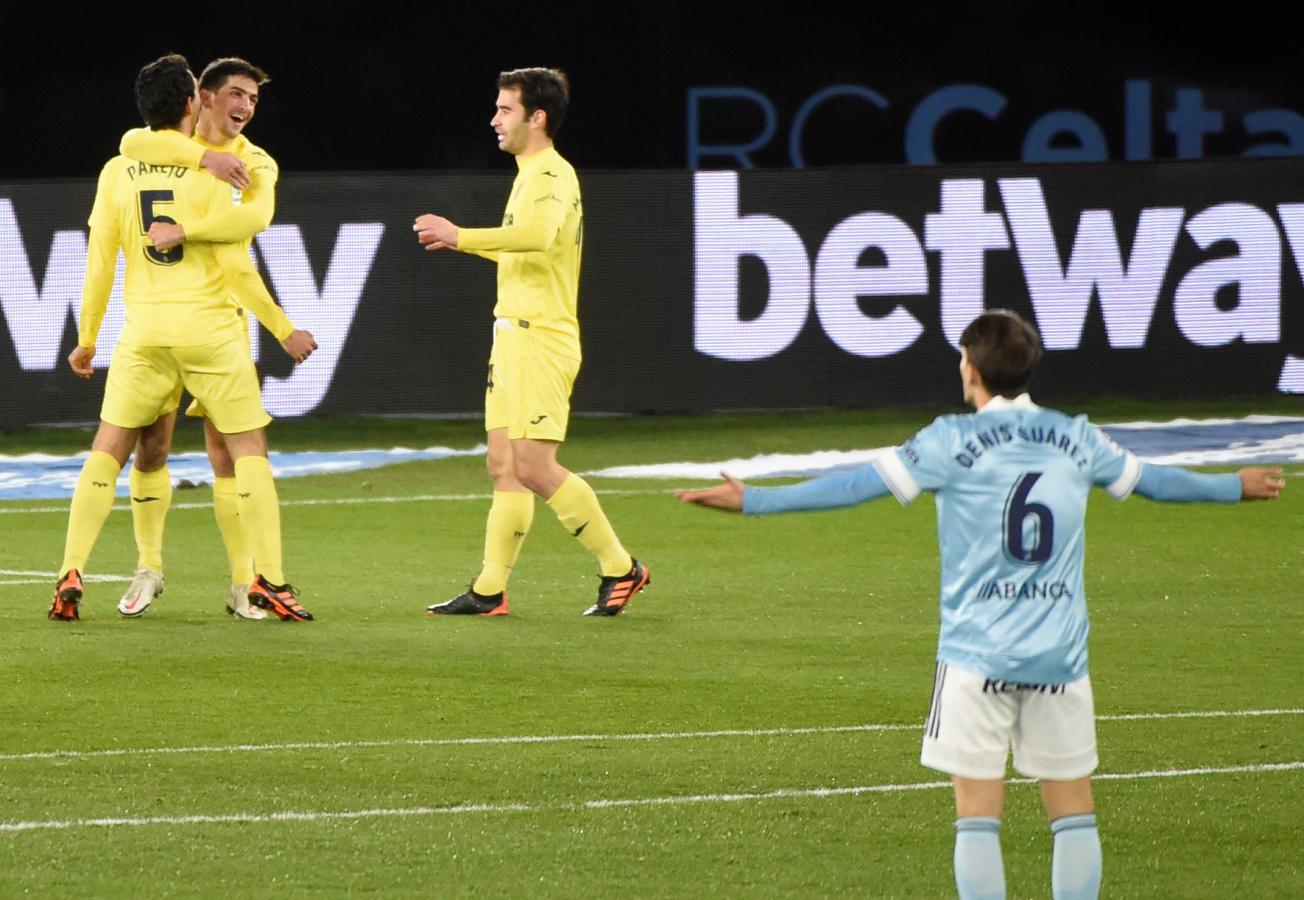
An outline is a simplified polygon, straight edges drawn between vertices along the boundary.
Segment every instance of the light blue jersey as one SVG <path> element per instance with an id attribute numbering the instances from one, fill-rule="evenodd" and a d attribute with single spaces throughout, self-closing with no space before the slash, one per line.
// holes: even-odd
<path id="1" fill-rule="evenodd" d="M 976 414 L 942 416 L 875 464 L 885 483 L 903 505 L 927 490 L 935 493 L 941 563 L 941 626 L 937 659 L 999 680 L 1032 684 L 1061 684 L 1086 675 L 1088 623 L 1083 574 L 1086 504 L 1092 485 L 1103 487 L 1116 499 L 1125 499 L 1137 485 L 1142 466 L 1134 456 L 1112 442 L 1084 416 L 1073 417 L 1035 405 L 1026 394 L 1012 400 L 996 396 Z"/>
<path id="2" fill-rule="evenodd" d="M 854 506 L 890 493 L 905 505 L 924 491 L 935 492 L 941 559 L 941 624 L 938 659 L 1000 681 L 1025 684 L 1062 684 L 1086 674 L 1088 624 L 1083 584 L 1084 522 L 1088 492 L 1096 484 L 1121 501 L 1134 491 L 1155 501 L 1235 503 L 1241 499 L 1241 481 L 1237 473 L 1203 474 L 1179 468 L 1141 463 L 1081 417 L 1037 407 L 1025 393 L 1014 400 L 995 396 L 977 414 L 942 416 L 905 443 L 871 464 L 782 487 L 745 486 L 742 511 L 751 516 Z"/>

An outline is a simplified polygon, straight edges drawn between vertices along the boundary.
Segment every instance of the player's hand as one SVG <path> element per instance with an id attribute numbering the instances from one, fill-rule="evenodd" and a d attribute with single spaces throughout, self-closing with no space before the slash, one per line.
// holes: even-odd
<path id="1" fill-rule="evenodd" d="M 446 248 L 457 249 L 458 227 L 446 218 L 430 214 L 423 214 L 414 221 L 413 230 L 416 234 L 420 243 L 428 252 Z"/>
<path id="2" fill-rule="evenodd" d="M 319 347 L 312 334 L 306 330 L 296 329 L 285 339 L 279 342 L 283 349 L 296 363 L 302 363 Z"/>
<path id="3" fill-rule="evenodd" d="M 69 355 L 68 362 L 74 373 L 85 379 L 89 379 L 93 373 L 92 360 L 96 352 L 94 347 L 88 348 L 79 345 Z"/>
<path id="4" fill-rule="evenodd" d="M 186 237 L 184 228 L 179 224 L 156 221 L 150 226 L 146 236 L 156 248 L 161 251 L 169 250 L 183 243 Z"/>
<path id="5" fill-rule="evenodd" d="M 1281 467 L 1247 467 L 1239 470 L 1243 500 L 1267 500 L 1276 498 L 1281 492 L 1286 484 Z"/>
<path id="6" fill-rule="evenodd" d="M 723 483 L 707 490 L 697 491 L 678 491 L 677 496 L 683 502 L 733 512 L 741 512 L 743 507 L 744 484 L 722 472 L 721 476 L 725 479 Z"/>
<path id="7" fill-rule="evenodd" d="M 228 183 L 241 190 L 246 189 L 250 183 L 250 176 L 243 162 L 234 154 L 209 150 L 205 150 L 200 165 L 218 179 Z"/>

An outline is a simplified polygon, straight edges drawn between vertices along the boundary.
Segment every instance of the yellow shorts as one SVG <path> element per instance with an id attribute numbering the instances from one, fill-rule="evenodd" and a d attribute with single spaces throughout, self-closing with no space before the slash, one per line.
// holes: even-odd
<path id="1" fill-rule="evenodd" d="M 262 408 L 258 377 L 248 350 L 248 341 L 241 335 L 220 343 L 188 347 L 137 347 L 121 342 L 115 347 L 106 385 L 101 417 L 105 421 L 123 428 L 143 428 L 178 407 L 182 387 L 203 404 L 204 412 L 222 433 L 237 433 L 265 427 L 272 419 Z"/>
<path id="2" fill-rule="evenodd" d="M 511 319 L 498 319 L 495 324 L 485 403 L 485 430 L 506 428 L 509 439 L 564 441 L 569 417 L 569 399 L 581 361 L 552 351 L 545 336 L 532 334 L 529 327 Z"/>

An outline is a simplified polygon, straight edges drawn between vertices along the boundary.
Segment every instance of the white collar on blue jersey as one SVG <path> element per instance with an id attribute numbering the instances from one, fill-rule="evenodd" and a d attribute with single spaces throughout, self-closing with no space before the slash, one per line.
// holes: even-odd
<path id="1" fill-rule="evenodd" d="M 1025 409 L 1038 409 L 1037 405 L 1032 401 L 1030 395 L 1026 392 L 1012 399 L 999 395 L 993 396 L 981 409 L 977 410 L 978 413 L 1000 411 L 1018 408 Z"/>

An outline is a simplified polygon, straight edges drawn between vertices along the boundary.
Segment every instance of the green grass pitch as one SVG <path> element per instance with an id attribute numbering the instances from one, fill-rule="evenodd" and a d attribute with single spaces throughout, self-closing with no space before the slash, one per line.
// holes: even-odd
<path id="1" fill-rule="evenodd" d="M 0 895 L 69 896 L 951 896 L 952 803 L 942 776 L 918 765 L 919 734 L 932 686 L 938 580 L 934 510 L 926 498 L 903 510 L 889 497 L 853 510 L 750 521 L 678 504 L 667 482 L 592 479 L 624 543 L 653 569 L 653 585 L 618 619 L 582 618 L 596 591 L 595 565 L 540 504 L 512 584 L 512 616 L 502 619 L 430 619 L 423 609 L 460 591 L 478 568 L 489 488 L 478 458 L 280 481 L 287 569 L 315 623 L 235 622 L 222 612 L 228 576 L 207 488 L 175 492 L 166 543 L 167 590 L 144 619 L 122 621 L 113 609 L 124 583 L 89 581 L 80 624 L 44 619 L 66 524 L 66 501 L 0 502 Z M 1088 528 L 1088 584 L 1102 777 L 1097 784 L 1107 897 L 1304 897 L 1304 467 L 1294 465 L 1278 503 L 1183 507 L 1092 495 Z M 862 448 L 899 442 L 932 418 L 932 411 L 578 420 L 560 458 L 577 472 L 618 464 L 721 459 L 764 452 Z M 311 420 L 275 424 L 270 439 L 280 449 L 476 444 L 483 437 L 475 421 Z M 1002 835 L 1010 897 L 1048 896 L 1050 837 L 1032 784 L 1011 785 Z M 1301 411 L 1285 399 L 1161 406 L 1118 402 L 1087 405 L 1095 420 Z M 89 565 L 90 575 L 129 575 L 135 564 L 128 512 L 113 512 Z M 85 450 L 90 433 L 64 430 L 0 435 L 0 452 Z M 198 449 L 194 429 L 182 431 L 180 448 Z"/>

